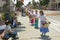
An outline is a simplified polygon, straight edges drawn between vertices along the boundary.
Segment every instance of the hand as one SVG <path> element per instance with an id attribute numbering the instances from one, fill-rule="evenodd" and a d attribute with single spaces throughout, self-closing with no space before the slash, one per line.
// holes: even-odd
<path id="1" fill-rule="evenodd" d="M 47 22 L 50 24 L 51 24 L 51 22 Z"/>

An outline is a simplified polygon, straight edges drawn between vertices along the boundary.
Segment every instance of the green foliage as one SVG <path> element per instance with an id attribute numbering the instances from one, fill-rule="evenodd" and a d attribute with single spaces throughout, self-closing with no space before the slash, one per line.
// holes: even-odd
<path id="1" fill-rule="evenodd" d="M 4 12 L 8 11 L 8 7 L 7 4 L 4 4 L 3 7 Z"/>
<path id="2" fill-rule="evenodd" d="M 21 7 L 23 4 L 21 1 L 17 1 L 16 7 Z"/>
<path id="3" fill-rule="evenodd" d="M 43 0 L 39 3 L 42 5 L 48 5 L 49 1 L 50 0 Z"/>
<path id="4" fill-rule="evenodd" d="M 29 2 L 28 5 L 31 5 L 31 2 Z"/>
<path id="5" fill-rule="evenodd" d="M 6 16 L 6 13 L 3 13 L 2 16 L 2 20 L 5 20 Z M 10 13 L 9 14 L 10 18 L 14 17 L 14 13 L 12 12 Z"/>
<path id="6" fill-rule="evenodd" d="M 43 1 L 40 1 L 40 5 L 43 5 Z"/>

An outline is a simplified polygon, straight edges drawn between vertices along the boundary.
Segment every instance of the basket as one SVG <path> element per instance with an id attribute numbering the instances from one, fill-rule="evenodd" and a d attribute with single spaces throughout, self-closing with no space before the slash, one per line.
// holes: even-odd
<path id="1" fill-rule="evenodd" d="M 50 23 L 51 22 L 45 22 L 47 23 L 43 24 L 44 29 L 45 28 L 49 27 Z"/>
<path id="2" fill-rule="evenodd" d="M 46 23 L 48 24 L 44 24 L 43 27 L 45 28 L 49 27 L 50 24 Z"/>

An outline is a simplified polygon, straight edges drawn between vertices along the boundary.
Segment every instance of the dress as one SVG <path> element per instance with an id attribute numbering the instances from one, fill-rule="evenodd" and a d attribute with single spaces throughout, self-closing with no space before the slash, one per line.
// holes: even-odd
<path id="1" fill-rule="evenodd" d="M 31 17 L 30 21 L 31 19 L 31 25 L 34 26 L 35 22 L 34 15 L 31 11 L 30 13 L 30 19 Z"/>
<path id="2" fill-rule="evenodd" d="M 35 23 L 35 28 L 38 28 L 38 21 L 39 15 L 38 14 L 34 15 L 36 16 Z"/>
<path id="3" fill-rule="evenodd" d="M 38 28 L 38 19 L 35 19 L 35 28 Z"/>
<path id="4" fill-rule="evenodd" d="M 44 23 L 46 19 L 45 15 L 41 15 L 43 16 L 40 16 L 40 32 L 45 33 L 49 32 L 48 26 L 47 28 L 44 28 L 42 23 Z"/>

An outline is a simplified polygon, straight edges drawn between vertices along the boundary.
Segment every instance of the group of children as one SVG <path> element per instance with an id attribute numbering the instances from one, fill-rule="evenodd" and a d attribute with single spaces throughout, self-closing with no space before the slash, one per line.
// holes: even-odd
<path id="1" fill-rule="evenodd" d="M 17 31 L 13 29 L 12 29 L 11 25 L 13 25 L 14 28 L 14 25 L 12 24 L 11 23 L 9 20 L 6 20 L 5 25 L 6 23 L 6 26 L 4 30 L 5 36 L 4 34 L 3 40 L 7 40 L 11 37 L 15 39 L 19 38 L 17 36 Z"/>
<path id="2" fill-rule="evenodd" d="M 5 25 L 6 25 L 4 29 L 2 29 L 2 32 L 0 34 L 3 34 L 4 32 L 4 36 L 0 38 L 4 39 L 2 40 L 8 40 L 11 36 L 12 38 L 12 40 L 15 40 L 19 38 L 17 35 L 17 31 L 13 28 L 16 28 L 18 24 L 17 23 L 17 19 L 16 14 L 11 20 L 13 21 L 6 20 L 2 23 L 6 23 L 2 25 Z M 3 27 L 4 27 L 5 26 L 3 26 Z M 1 31 L 1 30 L 0 29 L 0 31 Z"/>
<path id="3" fill-rule="evenodd" d="M 49 33 L 49 31 L 48 27 L 50 23 L 44 14 L 44 12 L 43 11 L 39 11 L 39 14 L 37 10 L 35 10 L 35 12 L 32 10 L 28 10 L 30 23 L 31 23 L 31 26 L 35 26 L 35 29 L 38 29 L 40 27 L 40 32 L 42 32 L 42 35 L 45 35 L 48 31 Z M 38 27 L 39 21 L 40 18 L 40 26 L 39 26 Z"/>

